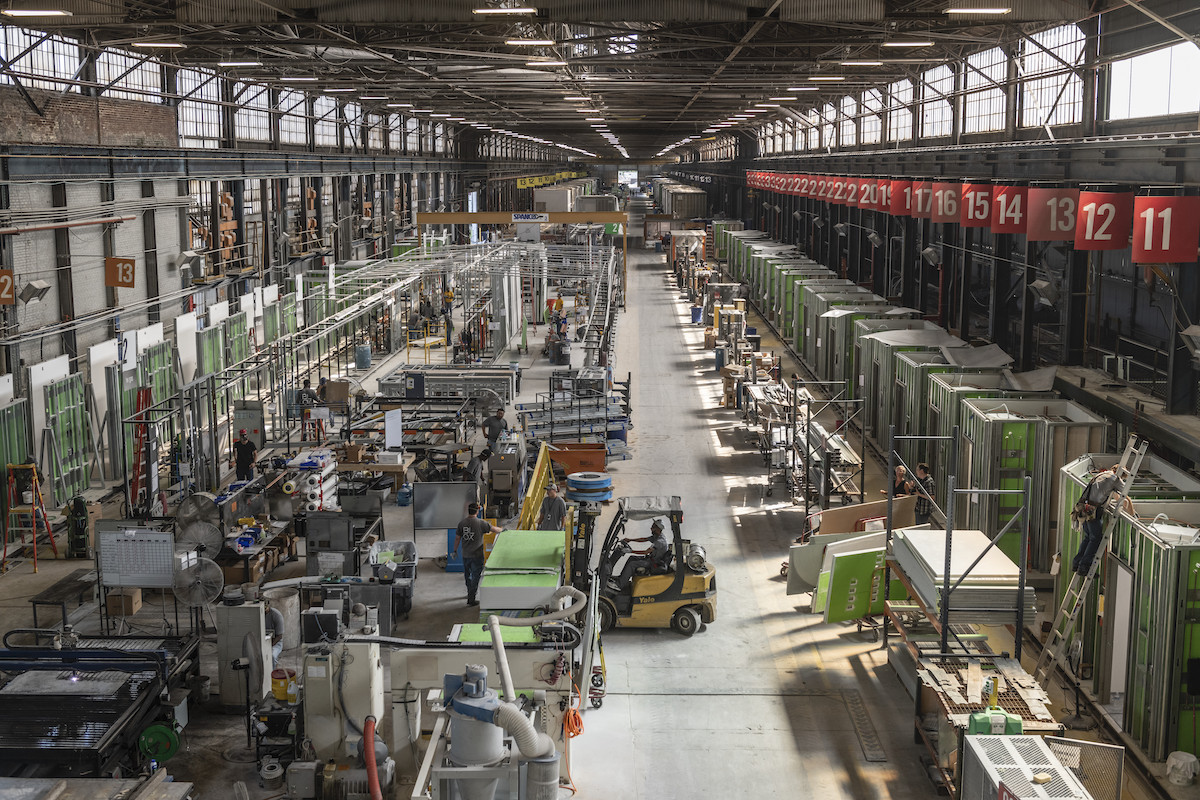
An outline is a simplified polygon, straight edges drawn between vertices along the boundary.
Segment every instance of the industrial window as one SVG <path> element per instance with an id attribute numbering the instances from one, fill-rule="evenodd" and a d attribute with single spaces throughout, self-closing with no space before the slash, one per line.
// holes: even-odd
<path id="1" fill-rule="evenodd" d="M 280 139 L 281 143 L 307 145 L 307 97 L 302 91 L 284 89 L 279 92 L 278 103 L 278 110 L 280 114 Z"/>
<path id="2" fill-rule="evenodd" d="M 336 147 L 338 143 L 337 128 L 337 105 L 335 99 L 325 96 L 319 96 L 314 99 L 314 145 L 320 147 Z"/>
<path id="3" fill-rule="evenodd" d="M 391 152 L 396 153 L 403 152 L 404 146 L 404 118 L 399 114 L 392 114 L 387 117 L 389 147 Z"/>
<path id="4" fill-rule="evenodd" d="M 626 35 L 612 37 L 609 41 L 609 49 L 610 53 L 618 53 L 627 54 L 636 53 L 638 46 L 638 33 L 631 33 Z"/>
<path id="5" fill-rule="evenodd" d="M 78 91 L 78 86 L 71 83 L 79 69 L 81 61 L 79 45 L 75 40 L 12 26 L 3 26 L 0 39 L 0 53 L 26 88 Z M 11 83 L 11 78 L 6 74 L 0 74 L 0 82 Z"/>
<path id="6" fill-rule="evenodd" d="M 98 55 L 96 65 L 98 83 L 105 87 L 102 91 L 106 97 L 156 102 L 160 99 L 162 92 L 162 79 L 161 64 L 147 57 L 111 50 L 103 50 Z"/>
<path id="7" fill-rule="evenodd" d="M 1114 120 L 1188 113 L 1196 113 L 1200 108 L 1200 95 L 1193 81 L 1200 72 L 1200 48 L 1190 42 L 1184 42 L 1173 46 L 1114 62 L 1111 66 L 1108 118 Z"/>
<path id="8" fill-rule="evenodd" d="M 383 125 L 381 117 L 377 115 L 365 115 L 364 118 L 367 131 L 367 148 L 377 152 L 383 150 Z"/>
<path id="9" fill-rule="evenodd" d="M 1007 78 L 1008 62 L 1007 54 L 1000 48 L 993 48 L 967 57 L 966 64 L 963 130 L 967 133 L 974 133 L 1003 130 L 1005 126 L 1006 95 L 1002 88 Z"/>
<path id="10" fill-rule="evenodd" d="M 921 131 L 922 138 L 942 137 L 951 135 L 953 123 L 953 108 L 949 98 L 953 97 L 954 87 L 954 75 L 949 66 L 943 65 L 927 71 L 922 76 Z"/>
<path id="11" fill-rule="evenodd" d="M 344 141 L 347 148 L 362 149 L 364 145 L 362 131 L 363 112 L 359 103 L 348 102 L 343 105 L 342 117 L 345 127 Z"/>
<path id="12" fill-rule="evenodd" d="M 836 107 L 831 103 L 827 103 L 821 110 L 820 114 L 821 120 L 821 146 L 826 147 L 831 147 L 836 144 L 835 133 Z"/>
<path id="13" fill-rule="evenodd" d="M 433 127 L 434 143 L 435 141 L 434 152 L 439 153 L 444 153 L 448 152 L 447 133 L 447 127 L 441 123 L 436 123 Z"/>
<path id="14" fill-rule="evenodd" d="M 883 101 L 881 92 L 875 88 L 863 92 L 859 107 L 859 136 L 862 144 L 878 144 L 881 139 Z"/>
<path id="15" fill-rule="evenodd" d="M 219 148 L 221 135 L 221 108 L 219 104 L 220 80 L 213 71 L 198 69 L 180 69 L 177 74 L 176 83 L 180 99 L 177 110 L 180 143 L 182 147 Z"/>
<path id="16" fill-rule="evenodd" d="M 269 89 L 263 85 L 238 82 L 234 86 L 234 96 L 237 106 L 234 113 L 234 122 L 235 138 L 242 141 L 270 141 L 270 114 Z"/>
<path id="17" fill-rule="evenodd" d="M 1085 41 L 1084 33 L 1076 25 L 1065 25 L 1042 32 L 1022 41 L 1021 74 L 1023 79 L 1022 90 L 1022 125 L 1028 127 L 1077 123 L 1082 119 L 1082 80 L 1073 68 L 1082 63 Z"/>
<path id="18" fill-rule="evenodd" d="M 419 143 L 420 143 L 419 130 L 420 122 L 418 118 L 408 117 L 405 122 L 406 153 L 415 153 L 419 152 Z"/>
<path id="19" fill-rule="evenodd" d="M 840 102 L 839 137 L 839 145 L 845 147 L 854 147 L 857 143 L 857 133 L 856 118 L 858 107 L 857 100 L 852 96 L 843 96 Z"/>
<path id="20" fill-rule="evenodd" d="M 821 139 L 820 116 L 815 108 L 809 110 L 806 116 L 808 121 L 807 136 L 807 150 L 819 150 L 821 146 Z"/>
<path id="21" fill-rule="evenodd" d="M 890 84 L 888 88 L 888 141 L 904 141 L 912 138 L 912 126 L 913 118 L 911 107 L 914 101 L 914 86 L 910 80 L 905 79 Z"/>
<path id="22" fill-rule="evenodd" d="M 784 130 L 783 147 L 785 152 L 796 152 L 797 148 L 797 139 L 798 125 L 796 121 L 789 118 L 782 123 Z"/>

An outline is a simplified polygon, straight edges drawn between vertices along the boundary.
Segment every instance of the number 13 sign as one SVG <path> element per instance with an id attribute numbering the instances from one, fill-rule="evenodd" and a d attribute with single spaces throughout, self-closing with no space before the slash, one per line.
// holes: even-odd
<path id="1" fill-rule="evenodd" d="M 1200 240 L 1200 197 L 1142 196 L 1134 199 L 1132 262 L 1137 263 L 1190 263 L 1197 261 L 1197 250 Z"/>
<path id="2" fill-rule="evenodd" d="M 105 285 L 109 287 L 119 287 L 130 288 L 135 286 L 135 260 L 131 258 L 107 257 L 105 261 Z"/>

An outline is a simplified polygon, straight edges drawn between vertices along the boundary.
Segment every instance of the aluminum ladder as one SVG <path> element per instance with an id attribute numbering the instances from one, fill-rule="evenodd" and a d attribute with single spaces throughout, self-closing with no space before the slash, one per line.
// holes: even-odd
<path id="1" fill-rule="evenodd" d="M 1032 675 L 1041 687 L 1045 687 L 1067 648 L 1080 614 L 1086 603 L 1086 596 L 1095 578 L 1102 555 L 1107 549 L 1118 520 L 1119 513 L 1128 496 L 1149 446 L 1149 442 L 1134 435 L 1129 439 L 1118 465 L 1125 470 L 1125 479 L 1121 482 L 1112 513 L 1106 513 L 1100 544 L 1092 561 L 1084 575 L 1073 573 L 1071 581 L 1065 592 L 1052 629 Z M 1096 513 L 1105 513 L 1099 507 Z"/>

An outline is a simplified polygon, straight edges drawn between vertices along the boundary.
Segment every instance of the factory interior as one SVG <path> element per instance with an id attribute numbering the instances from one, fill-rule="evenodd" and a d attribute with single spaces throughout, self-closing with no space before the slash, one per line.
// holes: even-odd
<path id="1" fill-rule="evenodd" d="M 0 610 L 0 800 L 654 800 L 772 798 L 1018 800 L 1200 800 L 1200 86 L 1200 5 L 1182 0 L 530 0 L 446 0 L 433 6 L 377 0 L 0 0 Z"/>

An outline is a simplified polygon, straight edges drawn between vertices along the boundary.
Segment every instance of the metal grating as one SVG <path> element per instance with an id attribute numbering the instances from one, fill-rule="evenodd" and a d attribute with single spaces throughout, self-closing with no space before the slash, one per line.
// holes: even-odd
<path id="1" fill-rule="evenodd" d="M 1072 773 L 1086 788 L 1094 800 L 1122 800 L 1124 747 L 1094 742 L 1047 736 L 1043 740 L 1062 765 Z"/>

